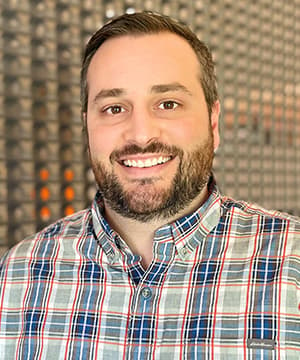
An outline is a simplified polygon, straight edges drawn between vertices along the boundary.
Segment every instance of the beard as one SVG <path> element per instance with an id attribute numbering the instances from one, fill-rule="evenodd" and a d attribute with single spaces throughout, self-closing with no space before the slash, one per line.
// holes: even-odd
<path id="1" fill-rule="evenodd" d="M 113 210 L 122 216 L 142 222 L 146 222 L 157 219 L 167 219 L 177 214 L 188 206 L 201 192 L 207 184 L 211 174 L 214 155 L 213 134 L 210 128 L 209 135 L 205 141 L 194 150 L 190 152 L 185 152 L 181 149 L 175 146 L 169 146 L 155 141 L 145 148 L 142 148 L 136 145 L 127 145 L 122 149 L 113 151 L 110 157 L 111 164 L 119 159 L 123 156 L 130 155 L 152 153 L 157 153 L 179 158 L 179 164 L 176 172 L 168 187 L 161 187 L 156 184 L 157 179 L 150 178 L 146 178 L 133 181 L 132 186 L 125 188 L 112 170 L 110 173 L 100 161 L 93 160 L 89 151 L 91 164 L 99 190 L 108 206 Z"/>

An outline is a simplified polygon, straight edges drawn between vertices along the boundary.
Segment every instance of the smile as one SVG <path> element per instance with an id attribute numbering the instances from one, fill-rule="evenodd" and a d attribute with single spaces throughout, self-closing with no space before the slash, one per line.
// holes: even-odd
<path id="1" fill-rule="evenodd" d="M 163 164 L 171 160 L 171 158 L 170 156 L 166 157 L 161 156 L 157 158 L 146 159 L 144 160 L 138 159 L 140 160 L 131 160 L 127 159 L 122 161 L 123 165 L 124 165 L 127 167 L 146 168 L 152 167 L 154 166 Z"/>

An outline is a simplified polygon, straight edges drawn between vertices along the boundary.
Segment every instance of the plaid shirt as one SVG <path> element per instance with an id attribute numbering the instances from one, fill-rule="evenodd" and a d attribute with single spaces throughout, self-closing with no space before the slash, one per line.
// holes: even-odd
<path id="1" fill-rule="evenodd" d="M 3 258 L 0 267 L 0 360 L 43 359 L 49 360 L 76 359 L 92 360 L 97 359 L 157 359 L 167 360 L 188 359 L 266 359 L 295 360 L 300 358 L 299 279 L 300 224 L 299 220 L 220 196 L 214 185 L 211 194 L 206 203 L 195 212 L 157 230 L 153 243 L 153 262 L 146 271 L 141 267 L 139 257 L 135 255 L 109 226 L 101 214 L 101 200 L 98 193 L 92 207 L 57 222 L 34 236 L 20 243 Z"/>

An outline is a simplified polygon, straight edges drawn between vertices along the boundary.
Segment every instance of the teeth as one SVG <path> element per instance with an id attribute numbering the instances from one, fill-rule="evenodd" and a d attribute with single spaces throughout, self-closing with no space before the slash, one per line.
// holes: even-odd
<path id="1" fill-rule="evenodd" d="M 149 159 L 148 158 L 145 162 L 145 166 L 147 167 L 151 167 L 152 165 L 152 161 Z"/>
<path id="2" fill-rule="evenodd" d="M 142 168 L 154 166 L 165 163 L 171 159 L 171 157 L 166 157 L 160 156 L 159 158 L 147 159 L 143 161 L 144 160 L 137 160 L 139 161 L 131 160 L 124 160 L 123 163 L 125 166 L 130 167 L 135 167 Z"/>

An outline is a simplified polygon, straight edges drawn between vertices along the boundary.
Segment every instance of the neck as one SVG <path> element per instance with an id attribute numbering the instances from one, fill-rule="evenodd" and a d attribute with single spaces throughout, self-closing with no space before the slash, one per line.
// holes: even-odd
<path id="1" fill-rule="evenodd" d="M 146 269 L 150 264 L 153 257 L 152 248 L 155 231 L 164 225 L 170 223 L 183 216 L 191 213 L 201 206 L 204 203 L 208 196 L 208 191 L 206 186 L 195 200 L 193 200 L 184 210 L 172 217 L 168 218 L 156 219 L 146 222 L 142 222 L 129 218 L 127 218 L 117 213 L 105 202 L 105 217 L 110 225 L 121 237 L 127 244 L 133 253 L 141 256 L 142 260 L 142 264 Z"/>

